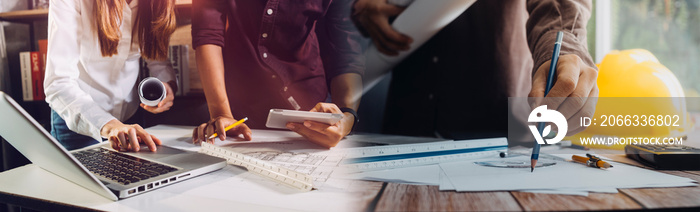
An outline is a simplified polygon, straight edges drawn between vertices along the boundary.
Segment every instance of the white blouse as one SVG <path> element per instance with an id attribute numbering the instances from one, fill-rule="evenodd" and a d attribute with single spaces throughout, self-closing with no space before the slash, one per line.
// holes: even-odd
<path id="1" fill-rule="evenodd" d="M 69 129 L 78 133 L 92 137 L 101 142 L 100 130 L 105 124 L 115 118 L 122 121 L 131 117 L 139 107 L 139 100 L 136 89 L 139 67 L 140 50 L 136 39 L 132 39 L 132 27 L 135 23 L 137 0 L 133 0 L 129 5 L 125 5 L 121 29 L 122 34 L 118 47 L 118 53 L 110 57 L 102 57 L 97 34 L 95 17 L 93 10 L 94 0 L 51 0 L 49 9 L 48 30 L 48 47 L 44 85 L 47 103 L 58 115 L 64 119 Z M 169 62 L 165 61 L 147 61 L 151 76 L 157 77 L 165 83 L 175 79 L 174 72 Z"/>

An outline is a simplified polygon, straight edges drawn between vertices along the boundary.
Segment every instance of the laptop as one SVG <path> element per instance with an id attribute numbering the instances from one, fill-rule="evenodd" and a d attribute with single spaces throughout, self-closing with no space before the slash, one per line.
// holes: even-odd
<path id="1" fill-rule="evenodd" d="M 115 201 L 137 195 L 226 167 L 226 161 L 223 159 L 195 152 L 185 151 L 164 146 L 159 146 L 157 152 L 143 151 L 136 153 L 117 152 L 112 149 L 107 141 L 77 150 L 68 151 L 10 97 L 4 93 L 0 91 L 0 113 L 2 117 L 0 121 L 0 135 L 34 164 L 54 174 L 101 195 Z"/>

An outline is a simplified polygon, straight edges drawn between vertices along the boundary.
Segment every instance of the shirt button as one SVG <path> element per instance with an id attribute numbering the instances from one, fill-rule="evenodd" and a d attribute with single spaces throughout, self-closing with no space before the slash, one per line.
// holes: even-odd
<path id="1" fill-rule="evenodd" d="M 268 36 L 268 34 L 266 33 L 262 33 L 262 37 L 265 38 L 269 37 Z"/>
<path id="2" fill-rule="evenodd" d="M 271 78 L 275 79 L 277 76 L 276 75 L 272 75 Z"/>
<path id="3" fill-rule="evenodd" d="M 274 12 L 273 11 L 272 9 L 268 9 L 267 12 L 268 15 L 270 15 Z"/>
<path id="4" fill-rule="evenodd" d="M 433 63 L 438 63 L 438 57 L 436 56 L 435 55 L 432 59 Z"/>
<path id="5" fill-rule="evenodd" d="M 431 100 L 433 100 L 434 96 L 432 93 L 428 95 L 428 99 Z"/>
<path id="6" fill-rule="evenodd" d="M 284 92 L 287 92 L 288 88 L 286 85 L 283 89 Z"/>
<path id="7" fill-rule="evenodd" d="M 267 53 L 263 53 L 263 58 L 267 58 L 268 57 Z"/>

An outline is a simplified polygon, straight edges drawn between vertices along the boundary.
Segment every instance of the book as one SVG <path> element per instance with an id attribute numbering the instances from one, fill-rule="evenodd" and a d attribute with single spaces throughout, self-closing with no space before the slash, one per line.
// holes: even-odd
<path id="1" fill-rule="evenodd" d="M 48 9 L 50 4 L 49 0 L 32 0 L 32 9 Z"/>
<path id="2" fill-rule="evenodd" d="M 37 101 L 45 99 L 45 95 L 43 87 L 44 77 L 44 72 L 45 62 L 42 58 L 41 53 L 36 51 L 30 52 L 20 52 L 20 67 L 21 75 L 22 91 L 23 101 Z"/>
<path id="3" fill-rule="evenodd" d="M 8 65 L 6 51 L 6 45 L 4 29 L 3 27 L 0 27 L 0 91 L 8 92 L 10 91 L 6 87 L 9 83 Z"/>
<path id="4" fill-rule="evenodd" d="M 170 46 L 169 49 L 168 54 L 168 58 L 171 63 L 173 69 L 175 73 L 176 81 L 178 89 L 174 91 L 176 96 L 182 96 L 182 68 L 180 50 L 181 46 L 180 45 L 176 45 L 174 46 Z"/>
<path id="5" fill-rule="evenodd" d="M 140 58 L 139 62 L 140 72 L 139 70 L 138 82 L 140 82 L 144 79 L 150 76 L 150 71 L 144 58 Z"/>
<path id="6" fill-rule="evenodd" d="M 190 87 L 190 72 L 194 70 L 193 69 L 190 65 L 190 58 L 189 56 L 191 47 L 188 45 L 183 45 L 182 49 L 181 47 L 182 70 L 181 74 L 182 82 L 179 86 L 182 91 L 183 95 L 187 95 L 191 92 Z"/>
<path id="7" fill-rule="evenodd" d="M 189 94 L 189 71 L 190 73 L 189 64 L 189 45 L 174 45 L 169 47 L 169 53 L 168 57 L 171 63 L 172 67 L 175 72 L 176 79 L 178 87 L 176 92 L 176 96 L 183 96 Z"/>
<path id="8" fill-rule="evenodd" d="M 191 46 L 187 45 L 174 45 L 169 47 L 168 56 L 168 61 L 170 62 L 174 72 L 178 89 L 174 91 L 176 96 L 183 96 L 188 94 L 190 90 L 190 76 L 190 61 L 189 63 L 190 57 L 189 55 Z M 140 68 L 139 81 L 146 78 L 150 76 L 150 71 L 148 67 L 147 63 L 144 59 L 140 59 Z"/>
<path id="9" fill-rule="evenodd" d="M 31 52 L 20 52 L 20 62 L 21 76 L 22 92 L 23 100 L 26 101 L 32 101 L 33 99 L 32 83 L 31 76 L 32 78 L 31 71 Z"/>
<path id="10" fill-rule="evenodd" d="M 32 96 L 34 97 L 31 99 L 35 101 L 40 100 L 44 100 L 43 81 L 42 72 L 42 68 L 40 60 L 40 56 L 39 52 L 30 52 L 31 60 L 31 74 Z"/>
<path id="11" fill-rule="evenodd" d="M 47 61 L 48 41 L 45 39 L 41 39 L 43 40 L 38 40 L 39 53 L 40 57 L 40 67 L 41 65 L 40 72 L 40 76 L 41 82 L 40 86 L 42 89 L 41 96 L 43 97 L 40 99 L 45 99 L 45 93 L 43 90 L 43 84 L 45 77 L 46 67 Z"/>

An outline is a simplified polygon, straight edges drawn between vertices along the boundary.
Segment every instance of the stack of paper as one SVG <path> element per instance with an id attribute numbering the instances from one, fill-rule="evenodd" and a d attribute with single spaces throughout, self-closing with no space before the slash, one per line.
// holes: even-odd
<path id="1" fill-rule="evenodd" d="M 519 155 L 506 158 L 495 157 L 474 160 L 444 163 L 438 165 L 422 166 L 348 174 L 349 178 L 358 179 L 424 185 L 437 185 L 442 192 L 452 190 L 461 192 L 494 191 L 520 191 L 538 193 L 563 194 L 587 196 L 589 192 L 602 193 L 617 193 L 619 188 L 681 187 L 688 186 L 698 186 L 694 180 L 619 163 L 608 161 L 615 167 L 607 169 L 592 168 L 585 165 L 564 160 L 566 158 L 570 159 L 573 152 L 584 156 L 586 151 L 567 150 L 567 154 L 548 155 L 547 159 L 541 158 L 540 162 L 556 162 L 556 165 L 538 168 L 532 173 L 529 168 L 501 168 L 481 166 L 473 163 L 479 161 L 490 161 L 529 162 L 529 156 Z"/>

